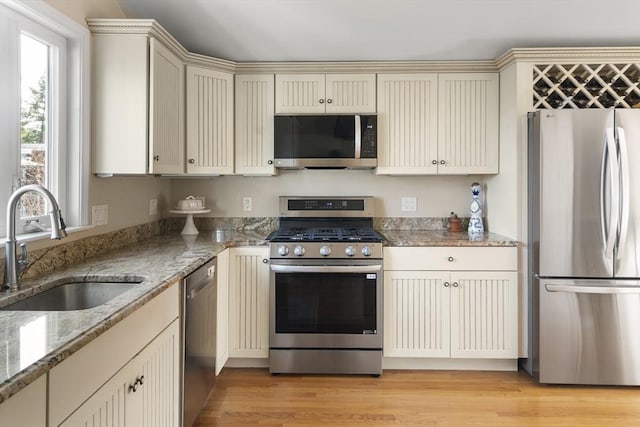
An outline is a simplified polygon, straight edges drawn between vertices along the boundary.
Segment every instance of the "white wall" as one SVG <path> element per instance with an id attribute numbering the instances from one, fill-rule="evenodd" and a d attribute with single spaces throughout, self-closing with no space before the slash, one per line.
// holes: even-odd
<path id="1" fill-rule="evenodd" d="M 290 196 L 372 196 L 376 197 L 375 216 L 400 217 L 418 217 L 448 216 L 449 212 L 454 211 L 463 216 L 469 216 L 469 205 L 471 198 L 470 186 L 474 181 L 482 182 L 479 176 L 377 176 L 373 171 L 355 170 L 297 170 L 293 171 L 280 171 L 276 177 L 254 177 L 226 176 L 204 179 L 174 179 L 171 184 L 172 206 L 178 200 L 189 195 L 205 196 L 207 206 L 213 210 L 210 216 L 279 216 L 277 197 L 283 195 Z M 417 197 L 417 212 L 401 212 L 401 197 Z M 252 197 L 253 210 L 249 212 L 242 212 L 242 197 Z"/>

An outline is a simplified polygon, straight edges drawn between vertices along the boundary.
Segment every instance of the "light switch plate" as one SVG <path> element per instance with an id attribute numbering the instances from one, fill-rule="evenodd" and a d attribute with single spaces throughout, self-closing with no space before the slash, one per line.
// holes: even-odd
<path id="1" fill-rule="evenodd" d="M 108 205 L 96 205 L 92 207 L 92 225 L 97 226 L 104 225 L 108 225 Z"/>
<path id="2" fill-rule="evenodd" d="M 411 212 L 415 212 L 417 209 L 417 198 L 415 197 L 402 197 L 401 202 L 401 210 L 404 211 Z"/>
<path id="3" fill-rule="evenodd" d="M 157 215 L 158 213 L 158 200 L 156 199 L 150 199 L 149 206 L 149 214 L 150 216 Z"/>

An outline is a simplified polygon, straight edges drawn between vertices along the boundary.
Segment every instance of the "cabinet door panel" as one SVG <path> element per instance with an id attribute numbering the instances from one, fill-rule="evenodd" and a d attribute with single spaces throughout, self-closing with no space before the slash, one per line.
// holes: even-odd
<path id="1" fill-rule="evenodd" d="M 229 297 L 229 257 L 230 249 L 226 249 L 217 255 L 217 289 L 216 330 L 216 360 L 215 365 L 216 375 L 219 374 L 229 358 L 229 306 L 230 302 Z"/>
<path id="2" fill-rule="evenodd" d="M 230 298 L 229 309 L 230 315 L 229 319 L 230 333 L 229 342 L 230 346 L 229 357 L 264 358 L 268 357 L 268 343 L 269 321 L 268 317 L 269 301 L 269 264 L 262 261 L 268 260 L 268 248 L 230 248 L 230 277 L 229 294 Z"/>
<path id="3" fill-rule="evenodd" d="M 384 286 L 385 290 L 384 301 L 384 357 L 449 357 L 449 317 L 449 288 L 444 285 L 448 282 L 449 272 L 403 271 L 386 271 L 384 277 Z"/>
<path id="4" fill-rule="evenodd" d="M 149 172 L 156 174 L 164 173 L 171 174 L 176 174 L 184 172 L 184 66 L 180 59 L 168 49 L 152 38 L 150 42 L 150 72 L 149 121 L 149 151 L 150 155 L 149 164 Z"/>
<path id="5" fill-rule="evenodd" d="M 438 78 L 439 82 L 438 97 L 439 101 L 438 132 L 438 157 L 439 163 L 438 174 L 498 173 L 498 73 L 473 73 L 471 74 L 440 74 Z"/>
<path id="6" fill-rule="evenodd" d="M 233 174 L 233 75 L 198 67 L 188 66 L 187 71 L 187 92 L 186 96 L 187 112 L 187 174 Z"/>
<path id="7" fill-rule="evenodd" d="M 375 74 L 327 74 L 325 79 L 326 89 L 326 113 L 376 113 L 376 78 Z"/>
<path id="8" fill-rule="evenodd" d="M 433 163 L 438 157 L 437 147 L 437 74 L 409 74 L 403 75 L 379 74 L 378 79 L 378 166 L 375 173 L 382 174 L 437 174 L 438 165 Z"/>
<path id="9" fill-rule="evenodd" d="M 517 276 L 515 272 L 451 272 L 451 357 L 472 358 L 517 358 Z"/>
<path id="10" fill-rule="evenodd" d="M 276 113 L 325 113 L 325 77 L 323 73 L 318 75 L 276 75 L 275 107 Z"/>
<path id="11" fill-rule="evenodd" d="M 275 175 L 275 167 L 273 162 L 274 154 L 274 75 L 237 75 L 236 80 L 236 94 L 235 98 L 236 106 L 236 173 L 247 175 Z"/>

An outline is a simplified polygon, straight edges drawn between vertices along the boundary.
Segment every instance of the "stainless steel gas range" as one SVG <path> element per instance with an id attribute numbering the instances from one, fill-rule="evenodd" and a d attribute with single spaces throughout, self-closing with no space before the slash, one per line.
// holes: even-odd
<path id="1" fill-rule="evenodd" d="M 379 376 L 382 371 L 382 314 L 383 304 L 382 245 L 383 237 L 373 229 L 373 197 L 280 197 L 280 228 L 269 236 L 271 273 L 270 282 L 270 373 L 370 374 Z"/>

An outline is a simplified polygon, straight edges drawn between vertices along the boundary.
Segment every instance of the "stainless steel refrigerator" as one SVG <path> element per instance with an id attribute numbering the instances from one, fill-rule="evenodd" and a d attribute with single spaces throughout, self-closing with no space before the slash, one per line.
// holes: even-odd
<path id="1" fill-rule="evenodd" d="M 544 110 L 529 114 L 529 266 L 530 332 L 528 369 L 541 383 L 640 385 L 640 110 L 617 109 L 613 110 Z"/>

